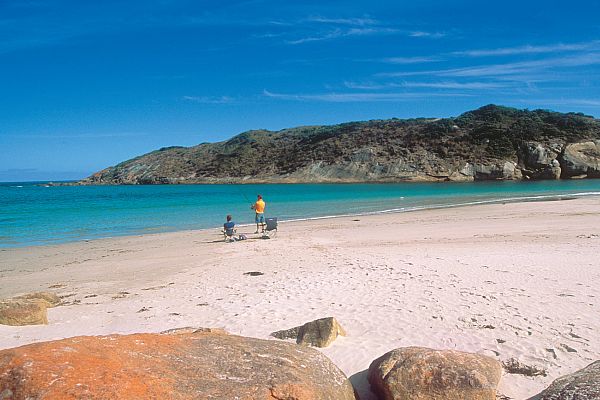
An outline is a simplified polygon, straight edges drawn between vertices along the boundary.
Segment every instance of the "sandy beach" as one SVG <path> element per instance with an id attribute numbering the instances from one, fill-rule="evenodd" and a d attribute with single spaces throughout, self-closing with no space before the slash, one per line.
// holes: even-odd
<path id="1" fill-rule="evenodd" d="M 0 349 L 36 342 L 80 335 L 161 331 L 184 326 L 221 327 L 233 334 L 267 339 L 272 331 L 294 327 L 317 318 L 335 316 L 349 334 L 322 351 L 351 378 L 363 400 L 372 399 L 364 373 L 373 359 L 392 349 L 407 346 L 424 346 L 439 349 L 454 349 L 485 354 L 502 361 L 512 358 L 547 370 L 547 376 L 529 377 L 511 374 L 503 375 L 499 392 L 513 399 L 525 399 L 543 390 L 553 379 L 581 368 L 600 357 L 600 293 L 600 197 L 570 200 L 489 205 L 283 223 L 272 240 L 260 240 L 250 225 L 237 230 L 248 235 L 250 240 L 224 244 L 218 229 L 104 239 L 62 245 L 0 250 L 0 298 L 41 290 L 57 292 L 66 304 L 48 311 L 49 326 L 0 327 Z M 245 273 L 254 271 L 263 273 L 255 276 Z"/>

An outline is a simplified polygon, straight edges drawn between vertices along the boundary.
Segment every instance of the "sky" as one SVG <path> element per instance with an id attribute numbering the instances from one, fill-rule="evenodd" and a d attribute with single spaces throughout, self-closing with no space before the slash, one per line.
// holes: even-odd
<path id="1" fill-rule="evenodd" d="M 492 103 L 520 108 L 583 112 L 600 118 L 600 1 L 542 1 L 336 1 L 284 1 L 250 0 L 242 1 L 132 0 L 126 1 L 0 0 L 0 181 L 59 180 L 80 179 L 109 166 L 161 147 L 219 141 L 250 129 L 278 130 L 288 127 L 374 119 L 453 116 Z"/>

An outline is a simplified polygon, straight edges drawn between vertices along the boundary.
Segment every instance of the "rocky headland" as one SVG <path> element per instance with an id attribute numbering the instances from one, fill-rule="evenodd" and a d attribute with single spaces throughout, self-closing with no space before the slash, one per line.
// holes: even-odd
<path id="1" fill-rule="evenodd" d="M 245 132 L 223 142 L 202 144 L 191 147 L 167 147 L 126 161 L 98 172 L 77 183 L 94 185 L 109 184 L 247 183 L 357 182 L 446 181 L 600 178 L 600 120 L 578 113 L 561 113 L 544 110 L 521 110 L 493 105 L 489 105 L 454 118 L 434 119 L 430 118 L 377 120 L 347 123 L 330 126 L 307 126 L 276 131 L 256 130 Z"/>

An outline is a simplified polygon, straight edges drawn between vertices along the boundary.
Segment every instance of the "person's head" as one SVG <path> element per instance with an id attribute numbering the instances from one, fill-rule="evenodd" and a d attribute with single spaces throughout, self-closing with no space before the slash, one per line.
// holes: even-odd
<path id="1" fill-rule="evenodd" d="M 232 220 L 232 216 L 231 215 L 227 215 L 226 218 L 227 222 L 230 222 Z"/>
<path id="2" fill-rule="evenodd" d="M 258 201 L 259 200 L 263 199 L 262 198 L 262 197 L 259 193 L 257 196 Z"/>

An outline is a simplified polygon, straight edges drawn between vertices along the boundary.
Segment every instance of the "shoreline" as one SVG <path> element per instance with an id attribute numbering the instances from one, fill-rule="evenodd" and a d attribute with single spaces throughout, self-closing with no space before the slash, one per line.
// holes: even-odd
<path id="1" fill-rule="evenodd" d="M 449 204 L 434 204 L 426 206 L 413 206 L 355 213 L 349 213 L 330 215 L 317 216 L 304 218 L 282 219 L 278 219 L 278 223 L 284 223 L 284 224 L 296 222 L 322 220 L 350 217 L 403 213 L 408 213 L 421 211 L 447 209 L 493 204 L 511 204 L 533 202 L 560 201 L 579 199 L 579 198 L 600 197 L 600 191 L 598 192 L 581 192 L 562 194 L 536 195 L 511 197 Z M 83 238 L 75 240 L 63 241 L 58 241 L 51 243 L 10 246 L 0 246 L 0 252 L 12 249 L 22 249 L 52 246 L 56 246 L 101 240 L 164 234 L 182 232 L 194 232 L 220 230 L 220 226 L 196 229 L 183 229 L 160 231 L 153 233 L 147 233 L 127 234 L 93 238 Z M 246 227 L 256 225 L 253 223 L 244 223 L 240 224 L 236 224 L 236 227 Z"/>
<path id="2" fill-rule="evenodd" d="M 505 373 L 500 385 L 500 393 L 515 399 L 528 398 L 545 388 L 553 379 L 576 370 L 600 358 L 600 344 L 593 339 L 600 330 L 600 299 L 596 290 L 600 282 L 597 254 L 600 249 L 600 197 L 592 196 L 570 200 L 493 204 L 289 222 L 270 240 L 260 240 L 250 233 L 249 240 L 226 244 L 217 229 L 138 235 L 57 245 L 7 249 L 0 252 L 0 298 L 36 291 L 53 291 L 63 298 L 64 305 L 48 310 L 49 326 L 0 327 L 0 349 L 71 336 L 160 331 L 187 326 L 222 328 L 233 334 L 274 340 L 269 333 L 320 318 L 334 315 L 349 334 L 321 351 L 349 376 L 364 400 L 371 400 L 364 372 L 372 360 L 394 348 L 410 346 L 463 350 L 488 355 L 502 361 L 511 358 L 546 369 L 549 376 L 532 378 Z M 261 276 L 244 275 L 250 271 L 261 271 Z"/>

